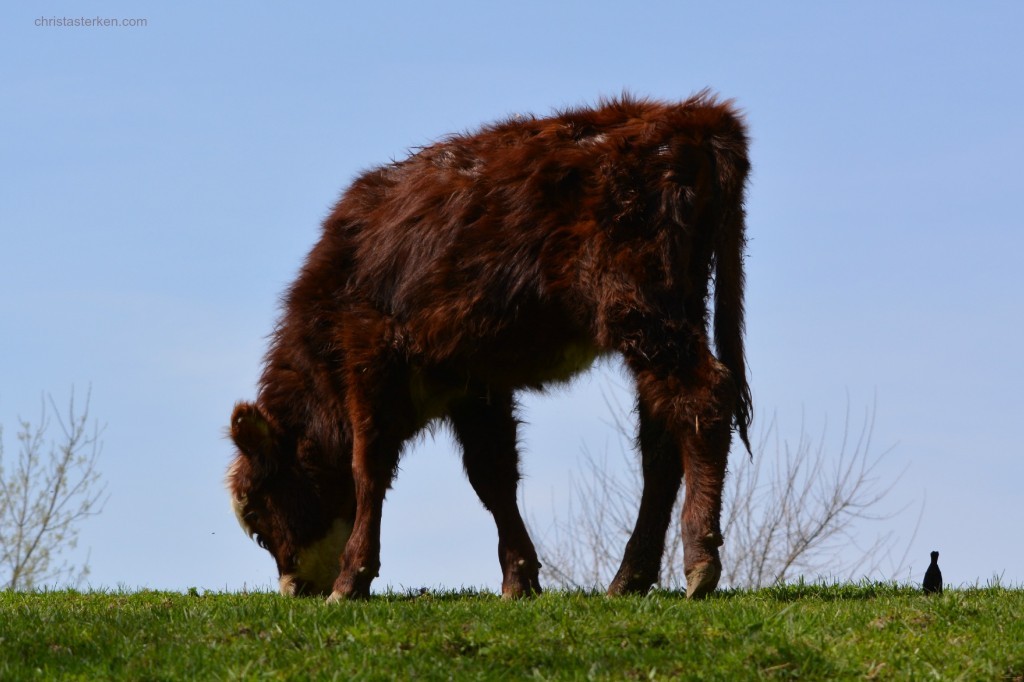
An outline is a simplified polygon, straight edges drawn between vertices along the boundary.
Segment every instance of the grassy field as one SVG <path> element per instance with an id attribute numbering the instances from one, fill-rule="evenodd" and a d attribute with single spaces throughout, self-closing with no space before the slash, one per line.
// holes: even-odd
<path id="1" fill-rule="evenodd" d="M 367 602 L 328 606 L 315 599 L 288 599 L 269 594 L 85 593 L 0 593 L 0 680 L 57 679 L 213 679 L 723 679 L 863 679 L 1024 680 L 1024 590 L 995 587 L 953 590 L 928 599 L 912 588 L 869 585 L 792 586 L 749 592 L 720 592 L 702 602 L 689 602 L 675 593 L 656 593 L 643 598 L 610 598 L 594 595 L 551 593 L 530 601 L 505 602 L 490 594 L 458 593 L 378 596 Z"/>

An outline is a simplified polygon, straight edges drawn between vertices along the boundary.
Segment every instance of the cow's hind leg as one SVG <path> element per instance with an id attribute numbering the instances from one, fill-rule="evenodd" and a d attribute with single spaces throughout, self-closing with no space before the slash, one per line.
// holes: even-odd
<path id="1" fill-rule="evenodd" d="M 509 393 L 478 391 L 458 401 L 450 407 L 449 418 L 464 452 L 463 461 L 469 479 L 480 500 L 493 515 L 499 535 L 498 554 L 503 573 L 502 594 L 506 599 L 540 593 L 539 574 L 540 564 L 517 505 L 516 494 L 519 477 L 513 395 Z"/>
<path id="2" fill-rule="evenodd" d="M 646 593 L 659 577 L 667 529 L 671 520 L 671 513 L 681 485 L 683 470 L 677 446 L 661 420 L 654 419 L 641 401 L 638 405 L 639 429 L 638 439 L 642 457 L 643 491 L 635 529 L 627 544 L 622 563 L 608 590 L 609 594 Z"/>
<path id="3" fill-rule="evenodd" d="M 703 343 L 697 341 L 691 356 L 695 361 L 678 363 L 669 373 L 634 362 L 640 405 L 645 406 L 651 420 L 664 425 L 664 431 L 674 445 L 685 481 L 685 494 L 681 520 L 687 595 L 692 598 L 702 597 L 714 590 L 722 573 L 718 549 L 723 541 L 720 525 L 723 487 L 731 438 L 731 423 L 736 397 L 734 385 L 727 369 L 717 361 Z M 656 477 L 672 471 L 672 482 L 677 480 L 668 459 L 645 453 L 645 489 L 638 521 L 623 561 L 623 567 L 612 586 L 614 592 L 644 589 L 653 581 L 650 567 L 660 565 L 660 547 L 653 538 L 663 538 L 674 497 Z M 662 436 L 648 444 L 657 453 L 669 447 Z M 645 448 L 643 408 L 641 414 L 641 447 Z M 655 462 L 653 476 L 647 473 L 651 461 Z M 641 577 L 630 580 L 629 569 Z M 656 564 L 651 558 L 657 549 L 659 560 Z"/>
<path id="4" fill-rule="evenodd" d="M 701 598 L 716 589 L 722 570 L 718 549 L 723 543 L 720 522 L 723 488 L 731 437 L 732 416 L 736 397 L 734 385 L 727 370 L 709 354 L 697 374 L 700 382 L 695 392 L 696 399 L 692 404 L 692 419 L 689 413 L 679 424 L 685 481 L 685 495 L 682 512 L 682 537 L 684 545 L 684 568 L 687 584 L 687 597 Z"/>

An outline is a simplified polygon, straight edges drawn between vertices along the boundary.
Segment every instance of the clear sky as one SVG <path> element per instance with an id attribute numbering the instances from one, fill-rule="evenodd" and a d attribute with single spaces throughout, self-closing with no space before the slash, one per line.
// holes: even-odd
<path id="1" fill-rule="evenodd" d="M 405 155 L 410 147 L 517 112 L 543 113 L 622 92 L 678 100 L 708 85 L 747 111 L 755 167 L 749 193 L 748 354 L 760 427 L 774 414 L 783 439 L 798 439 L 800 424 L 837 442 L 848 399 L 855 422 L 878 396 L 873 448 L 890 451 L 879 475 L 898 479 L 886 509 L 909 508 L 882 526 L 909 544 L 910 567 L 897 578 L 921 578 L 931 549 L 939 549 L 947 583 L 1024 582 L 1024 453 L 1021 446 L 1024 235 L 1020 208 L 1024 144 L 1024 5 L 1016 2 L 483 2 L 286 3 L 221 1 L 163 3 L 3 3 L 0 14 L 0 416 L 8 459 L 16 454 L 16 418 L 36 419 L 43 391 L 63 404 L 71 387 L 92 388 L 92 414 L 107 426 L 100 466 L 111 496 L 103 514 L 86 522 L 74 561 L 90 555 L 93 587 L 236 589 L 276 585 L 273 561 L 238 530 L 222 482 L 232 449 L 223 434 L 234 401 L 251 398 L 280 295 L 318 235 L 320 220 L 359 170 Z M 471 491 L 449 438 L 441 433 L 409 450 L 385 509 L 380 587 L 500 587 L 494 526 Z M 541 529 L 550 510 L 562 508 L 583 447 L 599 452 L 617 449 L 601 390 L 630 403 L 625 376 L 611 363 L 567 389 L 524 400 L 523 453 L 527 507 Z M 96 17 L 146 19 L 136 28 L 38 26 L 38 19 Z M 911 543 L 921 503 L 925 514 Z"/>

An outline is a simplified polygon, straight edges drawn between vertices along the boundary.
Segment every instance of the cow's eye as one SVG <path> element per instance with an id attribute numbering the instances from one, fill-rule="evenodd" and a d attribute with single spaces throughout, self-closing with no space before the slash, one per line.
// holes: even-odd
<path id="1" fill-rule="evenodd" d="M 266 550 L 267 548 L 267 544 L 263 537 L 256 533 L 253 537 L 258 546 Z"/>

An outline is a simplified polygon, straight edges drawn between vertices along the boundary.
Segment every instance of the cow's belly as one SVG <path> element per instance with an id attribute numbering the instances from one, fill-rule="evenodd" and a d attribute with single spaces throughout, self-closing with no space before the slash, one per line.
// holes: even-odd
<path id="1" fill-rule="evenodd" d="M 565 382 L 590 368 L 601 354 L 598 348 L 590 344 L 572 343 L 564 346 L 561 353 L 556 355 L 552 362 L 536 368 L 536 382 L 542 384 Z"/>
<path id="2" fill-rule="evenodd" d="M 425 367 L 412 367 L 409 376 L 409 391 L 420 425 L 445 415 L 452 401 L 462 398 L 474 390 L 491 390 L 514 391 L 522 389 L 541 389 L 548 385 L 568 382 L 574 377 L 590 368 L 596 360 L 604 354 L 596 345 L 585 343 L 567 343 L 554 350 L 547 349 L 543 352 L 528 347 L 517 349 L 512 348 L 483 350 L 466 359 L 457 371 Z"/>

